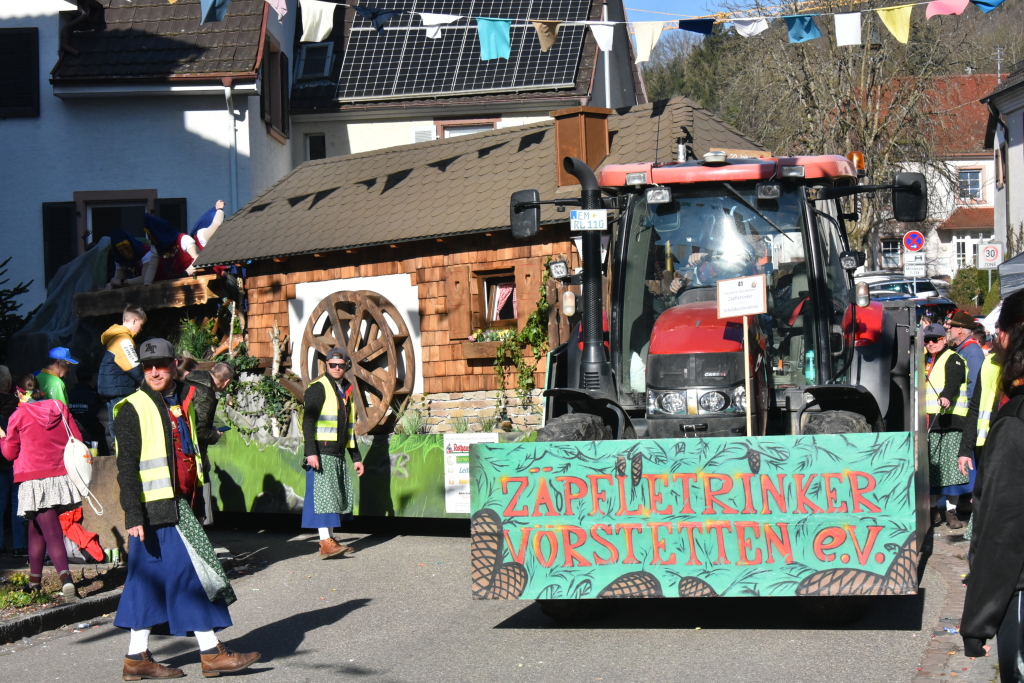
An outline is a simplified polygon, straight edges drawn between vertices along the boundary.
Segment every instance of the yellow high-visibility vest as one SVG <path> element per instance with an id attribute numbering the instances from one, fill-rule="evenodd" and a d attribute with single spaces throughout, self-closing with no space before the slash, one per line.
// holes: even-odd
<path id="1" fill-rule="evenodd" d="M 935 360 L 927 382 L 926 409 L 926 414 L 937 414 L 943 411 L 939 402 L 940 393 L 945 387 L 945 367 L 949 360 L 955 356 L 963 359 L 959 354 L 948 348 L 943 350 Z M 955 401 L 950 407 L 951 415 L 966 416 L 969 406 L 967 395 L 967 368 L 966 361 L 964 361 L 965 377 Z"/>
<path id="2" fill-rule="evenodd" d="M 339 424 L 339 404 L 336 391 L 329 377 L 325 374 L 316 380 L 313 384 L 322 384 L 325 395 L 324 403 L 316 424 L 316 441 L 332 441 L 337 439 Z M 346 447 L 350 449 L 355 448 L 354 428 L 356 420 L 356 410 L 355 401 L 349 400 L 352 389 L 351 384 L 346 392 L 348 408 L 348 421 Z"/>
<path id="3" fill-rule="evenodd" d="M 170 459 L 166 450 L 165 434 L 158 406 L 154 402 L 145 392 L 140 389 L 115 405 L 113 411 L 115 419 L 124 403 L 131 403 L 135 409 L 139 419 L 142 445 L 139 464 L 139 475 L 142 486 L 141 501 L 145 503 L 157 500 L 174 498 L 174 493 Z M 201 487 L 204 483 L 202 455 L 198 452 L 198 437 L 196 431 L 196 417 L 194 407 L 190 404 L 188 408 L 188 421 L 192 443 L 197 446 L 196 460 L 198 482 Z M 118 450 L 115 443 L 115 456 Z"/>
<path id="4" fill-rule="evenodd" d="M 985 444 L 995 410 L 997 397 L 999 393 L 999 384 L 1001 372 L 1001 367 L 997 361 L 995 353 L 991 353 L 986 358 L 980 370 L 978 389 L 981 393 L 978 416 L 976 448 L 980 448 Z"/>

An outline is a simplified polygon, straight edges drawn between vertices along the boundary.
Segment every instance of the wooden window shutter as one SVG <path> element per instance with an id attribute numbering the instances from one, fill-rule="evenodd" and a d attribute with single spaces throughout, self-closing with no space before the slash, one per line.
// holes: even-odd
<path id="1" fill-rule="evenodd" d="M 447 304 L 449 339 L 466 339 L 472 332 L 471 305 L 471 289 L 472 283 L 469 265 L 447 267 L 446 272 L 446 285 L 445 289 Z"/>
<path id="2" fill-rule="evenodd" d="M 38 29 L 34 27 L 0 29 L 0 64 L 4 65 L 0 72 L 0 119 L 16 117 L 36 117 L 40 116 L 38 50 Z"/>
<path id="3" fill-rule="evenodd" d="M 50 281 L 61 267 L 73 260 L 79 255 L 77 218 L 75 202 L 42 203 L 44 262 L 44 284 L 48 285 Z"/>
<path id="4" fill-rule="evenodd" d="M 187 214 L 187 198 L 159 198 L 155 200 L 155 208 L 156 216 L 165 220 L 181 232 L 188 233 Z"/>
<path id="5" fill-rule="evenodd" d="M 525 326 L 527 320 L 534 311 L 541 295 L 541 279 L 544 268 L 542 260 L 537 257 L 515 267 L 516 286 L 516 294 L 518 310 L 518 329 L 522 330 Z"/>
<path id="6" fill-rule="evenodd" d="M 280 54 L 280 76 L 281 120 L 280 131 L 285 137 L 289 137 L 290 131 L 290 121 L 289 110 L 290 106 L 289 73 L 288 58 L 286 54 L 282 52 Z"/>

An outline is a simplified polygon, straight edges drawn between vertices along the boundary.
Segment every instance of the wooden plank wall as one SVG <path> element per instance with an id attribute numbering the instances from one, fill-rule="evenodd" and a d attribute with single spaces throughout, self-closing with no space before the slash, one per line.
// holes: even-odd
<path id="1" fill-rule="evenodd" d="M 540 286 L 538 275 L 548 257 L 562 255 L 569 259 L 570 268 L 580 267 L 580 262 L 566 225 L 544 227 L 538 237 L 526 242 L 514 241 L 508 231 L 372 247 L 291 258 L 281 261 L 263 261 L 248 266 L 246 284 L 249 300 L 248 329 L 251 355 L 265 357 L 272 356 L 270 335 L 275 319 L 283 334 L 288 334 L 293 343 L 300 343 L 303 330 L 288 330 L 288 299 L 294 299 L 297 283 L 407 273 L 418 288 L 422 349 L 416 349 L 423 367 L 424 394 L 491 390 L 497 389 L 497 379 L 491 359 L 465 360 L 460 337 L 467 333 L 465 323 L 460 323 L 454 334 L 449 334 L 449 273 L 455 266 L 467 266 L 470 273 L 475 270 L 514 269 L 517 275 L 517 295 L 520 313 L 520 325 L 535 308 Z M 543 367 L 535 376 L 539 386 L 543 385 Z M 468 305 L 467 299 L 456 305 Z"/>

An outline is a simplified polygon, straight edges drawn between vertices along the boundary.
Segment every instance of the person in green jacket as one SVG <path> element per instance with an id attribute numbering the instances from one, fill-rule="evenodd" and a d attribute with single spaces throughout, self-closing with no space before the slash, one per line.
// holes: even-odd
<path id="1" fill-rule="evenodd" d="M 53 399 L 68 405 L 67 390 L 63 379 L 69 370 L 71 365 L 75 365 L 80 362 L 71 357 L 69 349 L 65 347 L 55 347 L 49 350 L 50 363 L 42 368 L 36 377 L 39 384 L 39 388 L 43 393 L 46 399 Z"/>

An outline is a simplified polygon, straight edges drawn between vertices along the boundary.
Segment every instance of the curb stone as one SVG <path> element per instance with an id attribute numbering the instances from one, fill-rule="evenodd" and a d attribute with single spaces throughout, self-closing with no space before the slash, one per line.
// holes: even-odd
<path id="1" fill-rule="evenodd" d="M 912 683 L 927 683 L 944 680 L 972 683 L 992 683 L 998 678 L 996 640 L 991 641 L 992 651 L 989 657 L 973 659 L 963 654 L 963 643 L 959 633 L 948 633 L 945 628 L 957 628 L 962 616 L 965 594 L 962 578 L 968 571 L 968 562 L 956 556 L 967 554 L 967 544 L 963 542 L 954 543 L 953 538 L 959 541 L 960 535 L 951 533 L 944 527 L 930 531 L 933 535 L 933 548 L 926 571 L 937 571 L 947 585 L 946 599 L 940 610 L 938 622 L 932 626 L 928 646 L 913 678 Z"/>
<path id="2" fill-rule="evenodd" d="M 104 614 L 116 611 L 123 588 L 119 587 L 113 591 L 92 597 L 84 598 L 74 603 L 37 611 L 18 618 L 0 623 L 0 643 L 7 643 L 34 636 L 45 631 L 57 629 L 65 625 L 81 621 L 87 621 Z"/>

